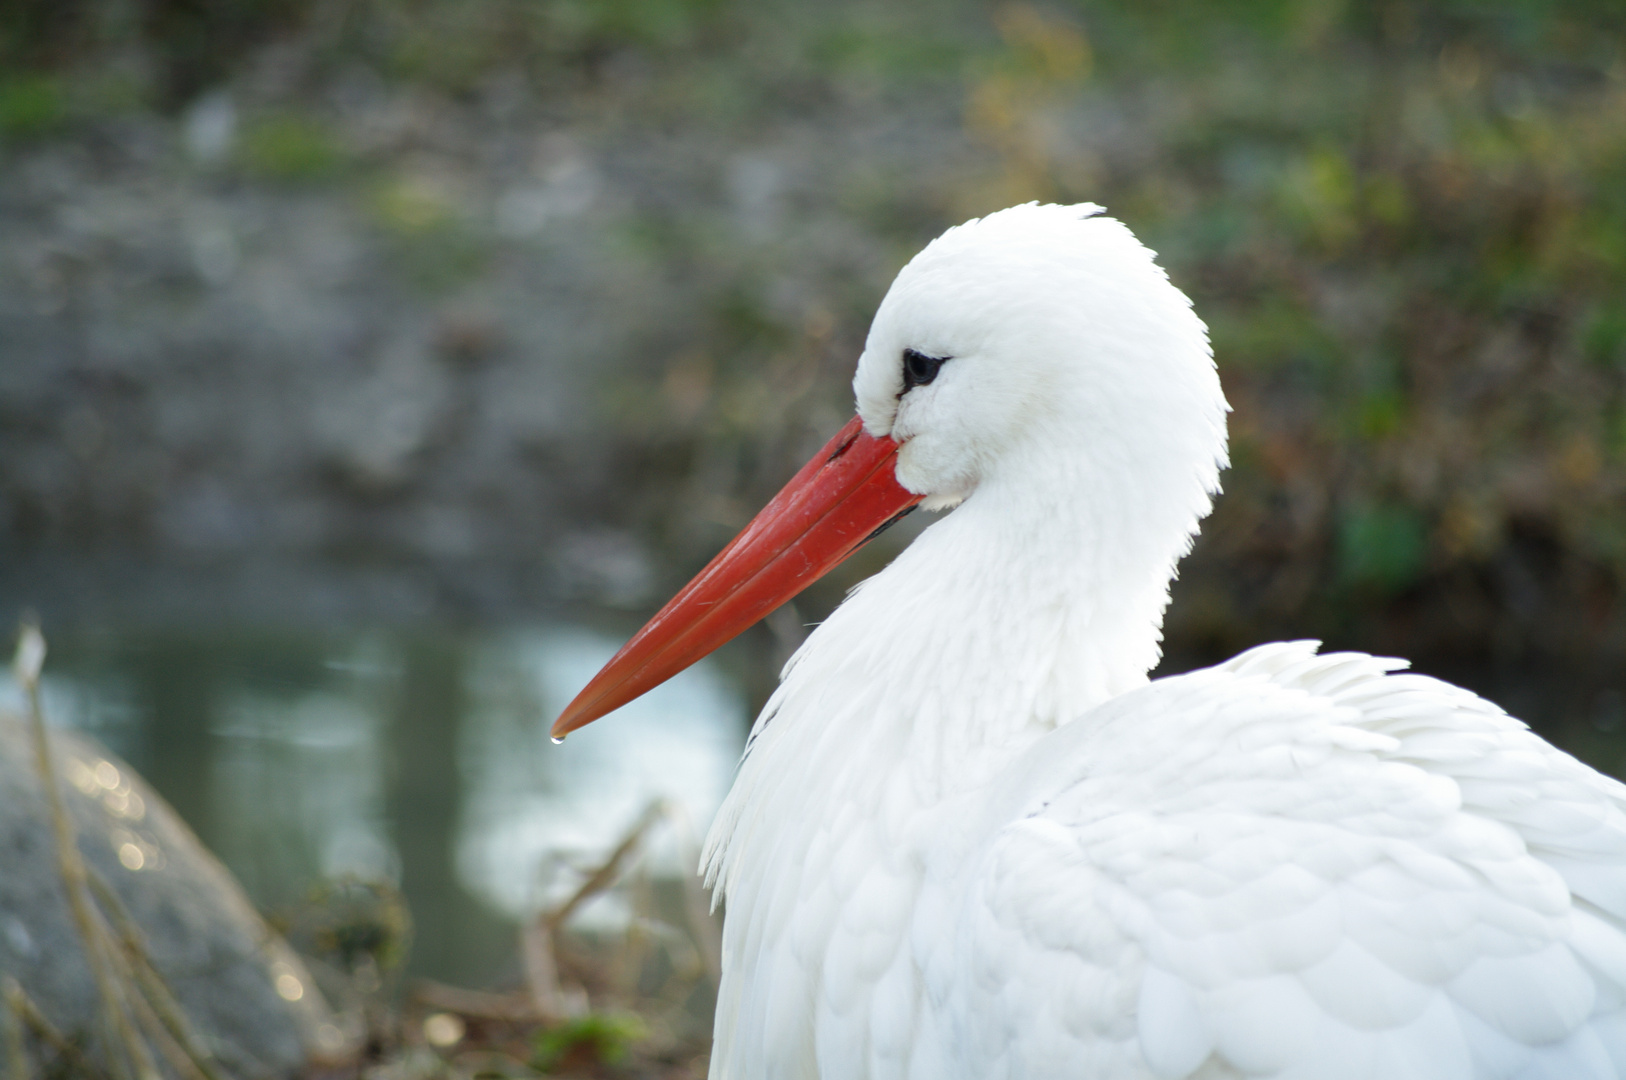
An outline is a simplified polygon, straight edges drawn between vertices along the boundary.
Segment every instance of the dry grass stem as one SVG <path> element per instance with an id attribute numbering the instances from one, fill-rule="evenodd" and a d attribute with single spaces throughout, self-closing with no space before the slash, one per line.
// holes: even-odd
<path id="1" fill-rule="evenodd" d="M 414 984 L 411 996 L 413 1002 L 433 1010 L 454 1013 L 465 1017 L 512 1022 L 534 1021 L 538 1018 L 534 1003 L 529 997 L 511 993 L 498 993 L 461 988 L 423 978 Z"/>
<path id="2" fill-rule="evenodd" d="M 612 885 L 620 876 L 626 863 L 637 850 L 651 827 L 669 813 L 666 801 L 657 799 L 650 804 L 621 842 L 568 899 L 526 925 L 522 932 L 522 952 L 528 988 L 537 1017 L 550 1023 L 583 1010 L 571 1001 L 559 985 L 555 935 L 564 924 L 585 902 Z"/>
<path id="3" fill-rule="evenodd" d="M 541 920 L 551 933 L 561 927 L 582 904 L 611 885 L 620 874 L 623 864 L 635 852 L 650 828 L 668 812 L 666 800 L 657 799 L 650 804 L 620 844 L 607 858 L 583 883 L 571 897 L 551 911 L 543 914 Z"/>
<path id="4" fill-rule="evenodd" d="M 151 1021 L 146 1025 L 152 1033 L 171 1043 L 175 1053 L 165 1055 L 182 1071 L 190 1072 L 206 1080 L 226 1080 L 221 1068 L 204 1041 L 192 1026 L 183 1008 L 162 976 L 152 964 L 139 928 L 130 917 L 116 893 L 98 874 L 88 874 L 87 879 L 99 902 L 117 928 L 118 942 L 122 947 L 123 972 L 142 991 L 137 1001 Z"/>
<path id="5" fill-rule="evenodd" d="M 133 1017 L 145 1034 L 149 1045 L 156 1047 L 166 1063 L 184 1080 L 210 1080 L 200 1070 L 160 1020 L 150 1001 L 140 993 L 130 992 L 127 998 Z"/>
<path id="6" fill-rule="evenodd" d="M 64 1036 L 39 1010 L 16 980 L 7 977 L 6 1002 L 8 1011 L 15 1013 L 25 1027 L 41 1040 L 51 1046 L 72 1068 L 72 1076 L 94 1080 L 101 1080 L 105 1073 L 91 1062 L 75 1044 Z"/>
<path id="7" fill-rule="evenodd" d="M 521 932 L 522 957 L 531 1010 L 535 1017 L 549 1023 L 563 1019 L 569 1012 L 565 996 L 559 984 L 557 965 L 554 953 L 553 930 L 544 920 L 536 920 L 524 926 Z"/>
<path id="8" fill-rule="evenodd" d="M 7 1062 L 9 1080 L 33 1080 L 24 1044 L 23 1011 L 24 1005 L 22 1000 L 24 993 L 21 986 L 14 977 L 7 975 L 0 982 L 0 993 L 4 999 L 4 1011 L 0 1018 L 4 1024 L 4 1035 L 8 1049 Z"/>
<path id="9" fill-rule="evenodd" d="M 74 829 L 62 798 L 40 699 L 39 679 L 46 653 L 46 643 L 37 626 L 26 621 L 22 623 L 13 671 L 25 694 L 35 748 L 37 769 L 45 794 L 57 844 L 58 866 L 68 904 L 102 1003 L 104 1021 L 110 1033 L 109 1060 L 128 1069 L 137 1080 L 162 1080 L 150 1049 L 137 1033 L 112 969 L 112 950 L 107 929 L 94 910 L 88 893 L 87 874 Z M 125 1061 L 119 1062 L 118 1049 L 123 1049 Z"/>

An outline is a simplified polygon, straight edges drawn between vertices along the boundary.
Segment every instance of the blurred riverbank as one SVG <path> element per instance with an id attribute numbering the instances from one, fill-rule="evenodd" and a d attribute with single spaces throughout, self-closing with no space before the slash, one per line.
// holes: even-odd
<path id="1" fill-rule="evenodd" d="M 67 623 L 511 620 L 568 599 L 643 610 L 710 553 L 849 409 L 846 382 L 872 308 L 898 264 L 947 223 L 1024 198 L 1101 201 L 1151 242 L 1209 322 L 1232 404 L 1235 463 L 1170 622 L 1175 647 L 1213 653 L 1286 632 L 1419 654 L 1588 665 L 1626 653 L 1626 72 L 1619 14 L 1604 4 L 1530 2 L 1488 12 L 1447 4 L 1389 4 L 1381 17 L 1319 3 L 1259 3 L 1172 19 L 1113 4 L 793 8 L 679 0 L 656 6 L 237 3 L 212 14 L 106 4 L 105 21 L 33 11 L 0 91 L 0 551 L 0 598 Z"/>

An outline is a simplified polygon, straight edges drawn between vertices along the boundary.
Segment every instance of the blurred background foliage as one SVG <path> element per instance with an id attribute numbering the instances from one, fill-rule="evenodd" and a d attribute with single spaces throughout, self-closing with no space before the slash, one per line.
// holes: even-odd
<path id="1" fill-rule="evenodd" d="M 5 0 L 0 6 L 0 165 L 14 272 L 42 300 L 9 308 L 8 395 L 0 405 L 0 548 L 17 555 L 5 595 L 96 617 L 51 551 L 189 568 L 264 557 L 431 575 L 419 615 L 494 618 L 579 594 L 643 609 L 711 552 L 847 409 L 845 382 L 873 307 L 898 264 L 947 224 L 1024 199 L 1101 202 L 1151 244 L 1209 324 L 1235 415 L 1228 490 L 1186 571 L 1169 631 L 1175 651 L 1201 657 L 1288 633 L 1437 657 L 1617 664 L 1626 648 L 1626 9 L 1613 0 L 1312 0 L 833 3 L 721 0 Z M 278 262 L 296 279 L 334 229 L 353 240 L 343 294 L 372 320 L 324 357 L 291 338 L 212 367 L 165 337 L 214 333 L 211 355 L 235 353 L 233 312 L 198 298 Z M 65 223 L 80 185 L 161 202 L 177 193 L 221 208 L 214 234 L 189 229 L 184 208 L 138 232 L 149 253 L 104 271 Z M 155 417 L 177 371 L 216 383 L 197 409 L 225 417 L 269 409 L 295 447 L 252 466 L 231 430 L 165 443 Z M 539 340 L 566 350 L 540 394 L 561 417 L 503 430 L 489 404 Z M 145 359 L 105 363 L 84 328 L 117 336 L 120 304 L 76 301 L 96 276 L 156 320 Z M 306 524 L 285 528 L 228 508 L 281 501 Z M 283 243 L 255 240 L 237 213 L 248 206 Z M 818 611 L 884 552 L 803 604 Z M 620 550 L 648 572 L 620 576 L 600 565 Z M 366 619 L 380 614 L 363 598 L 323 608 Z M 331 431 L 377 422 L 371 443 Z M 219 317 L 212 332 L 173 324 Z"/>

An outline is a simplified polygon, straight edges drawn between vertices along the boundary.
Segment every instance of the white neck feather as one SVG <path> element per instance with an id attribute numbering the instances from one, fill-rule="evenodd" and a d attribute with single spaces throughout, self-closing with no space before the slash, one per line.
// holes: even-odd
<path id="1" fill-rule="evenodd" d="M 728 885 L 728 865 L 750 864 L 756 845 L 778 846 L 796 833 L 798 819 L 814 828 L 836 804 L 881 810 L 930 806 L 976 787 L 1042 733 L 1145 681 L 1158 659 L 1161 622 L 1174 566 L 1210 505 L 1211 472 L 1196 472 L 1177 455 L 1148 454 L 1132 469 L 1091 460 L 1087 447 L 1068 454 L 1038 439 L 1008 455 L 961 506 L 927 530 L 888 568 L 860 586 L 797 652 L 757 724 L 747 758 L 707 842 L 706 868 Z"/>

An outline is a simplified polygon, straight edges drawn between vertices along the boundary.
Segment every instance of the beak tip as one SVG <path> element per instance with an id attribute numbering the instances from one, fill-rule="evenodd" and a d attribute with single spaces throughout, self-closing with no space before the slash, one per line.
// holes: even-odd
<path id="1" fill-rule="evenodd" d="M 565 737 L 613 711 L 627 700 L 606 692 L 598 685 L 610 668 L 606 668 L 596 679 L 580 692 L 559 715 L 550 728 L 550 737 L 555 744 L 563 742 Z"/>
<path id="2" fill-rule="evenodd" d="M 556 744 L 562 743 L 567 735 L 590 722 L 591 718 L 583 718 L 574 707 L 566 709 L 554 722 L 549 731 L 551 740 Z"/>

